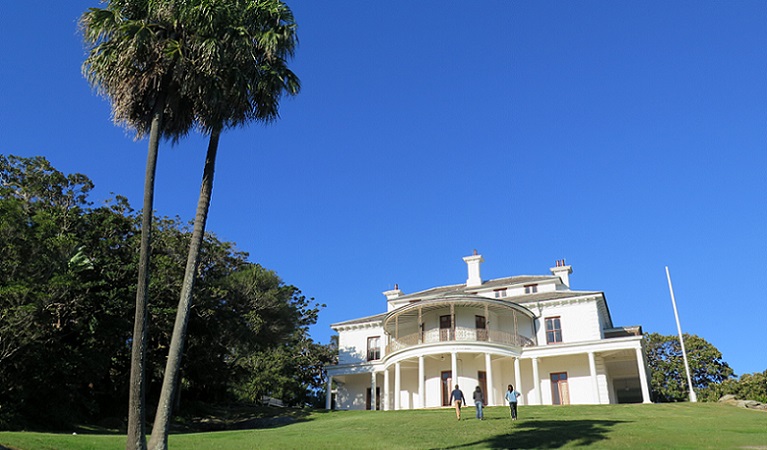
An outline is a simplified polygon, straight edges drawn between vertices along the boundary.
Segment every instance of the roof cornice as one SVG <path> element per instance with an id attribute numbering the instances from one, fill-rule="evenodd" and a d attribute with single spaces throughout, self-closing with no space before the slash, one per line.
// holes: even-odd
<path id="1" fill-rule="evenodd" d="M 362 322 L 343 324 L 345 323 L 332 324 L 331 328 L 336 331 L 348 331 L 358 329 L 367 329 L 372 328 L 381 327 L 383 321 L 379 320 Z"/>

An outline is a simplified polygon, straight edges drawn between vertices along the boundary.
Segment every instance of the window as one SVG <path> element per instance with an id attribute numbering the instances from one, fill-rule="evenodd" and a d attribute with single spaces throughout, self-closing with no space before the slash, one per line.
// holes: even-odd
<path id="1" fill-rule="evenodd" d="M 562 342 L 562 335 L 560 318 L 558 317 L 545 318 L 546 334 L 547 344 L 558 343 Z"/>
<path id="2" fill-rule="evenodd" d="M 507 296 L 507 292 L 506 288 L 502 288 L 504 289 L 498 289 L 494 291 L 494 294 L 495 298 L 503 298 Z"/>
<path id="3" fill-rule="evenodd" d="M 375 360 L 379 360 L 381 355 L 380 348 L 380 336 L 373 337 L 369 337 L 367 340 L 367 361 Z"/>
<path id="4" fill-rule="evenodd" d="M 530 285 L 526 285 L 524 286 L 525 290 L 525 294 L 528 294 L 535 293 L 538 291 L 537 286 L 537 284 L 532 284 Z"/>

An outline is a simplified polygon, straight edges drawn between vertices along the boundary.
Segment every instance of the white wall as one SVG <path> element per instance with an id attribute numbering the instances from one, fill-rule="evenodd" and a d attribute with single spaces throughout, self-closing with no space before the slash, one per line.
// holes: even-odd
<path id="1" fill-rule="evenodd" d="M 562 342 L 567 343 L 597 340 L 601 339 L 600 322 L 595 300 L 582 303 L 550 306 L 541 308 L 540 317 L 537 324 L 538 330 L 537 334 L 538 344 L 542 346 L 546 344 L 546 338 L 545 319 L 549 317 L 560 317 L 560 323 L 562 331 Z"/>
<path id="2" fill-rule="evenodd" d="M 341 382 L 337 386 L 336 409 L 364 410 L 366 407 L 366 391 L 371 385 L 371 378 L 370 374 L 360 374 L 362 375 L 346 376 L 341 380 L 336 380 Z"/>
<path id="3" fill-rule="evenodd" d="M 339 364 L 347 364 L 363 362 L 367 362 L 367 337 L 380 336 L 381 356 L 383 358 L 385 352 L 386 340 L 382 327 L 377 326 L 375 327 L 368 327 L 339 331 Z"/>
<path id="4" fill-rule="evenodd" d="M 569 399 L 570 404 L 594 404 L 593 387 L 593 383 L 591 379 L 587 354 L 579 354 L 581 355 L 562 356 L 550 358 L 543 358 L 539 359 L 539 374 L 541 378 L 540 382 L 542 387 L 542 402 L 545 406 L 553 404 L 552 388 L 550 380 L 550 373 L 566 372 L 568 377 Z"/>

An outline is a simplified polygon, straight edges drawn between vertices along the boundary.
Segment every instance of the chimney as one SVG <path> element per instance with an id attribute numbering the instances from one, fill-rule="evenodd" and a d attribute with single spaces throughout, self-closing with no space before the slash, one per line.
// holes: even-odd
<path id="1" fill-rule="evenodd" d="M 572 267 L 565 264 L 565 259 L 561 259 L 556 261 L 555 267 L 550 269 L 552 275 L 557 276 L 561 279 L 562 283 L 569 288 L 570 286 L 569 276 L 572 272 Z"/>
<path id="2" fill-rule="evenodd" d="M 473 252 L 473 255 L 462 258 L 466 262 L 468 270 L 468 278 L 466 282 L 466 287 L 474 287 L 482 285 L 482 280 L 480 274 L 480 265 L 484 260 L 481 255 L 477 254 L 476 248 Z"/>
<path id="3" fill-rule="evenodd" d="M 403 292 L 399 289 L 398 284 L 394 284 L 394 289 L 383 292 L 383 293 L 386 297 L 388 302 L 389 301 L 398 298 L 402 293 Z"/>

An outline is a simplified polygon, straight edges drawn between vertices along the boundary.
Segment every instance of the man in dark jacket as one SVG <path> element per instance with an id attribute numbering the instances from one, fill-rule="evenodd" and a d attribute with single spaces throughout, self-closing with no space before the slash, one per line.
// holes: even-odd
<path id="1" fill-rule="evenodd" d="M 454 404 L 457 418 L 457 420 L 460 420 L 461 412 L 461 405 L 465 403 L 465 399 L 463 393 L 459 388 L 459 385 L 455 384 L 455 389 L 451 392 L 451 394 L 449 402 Z"/>

